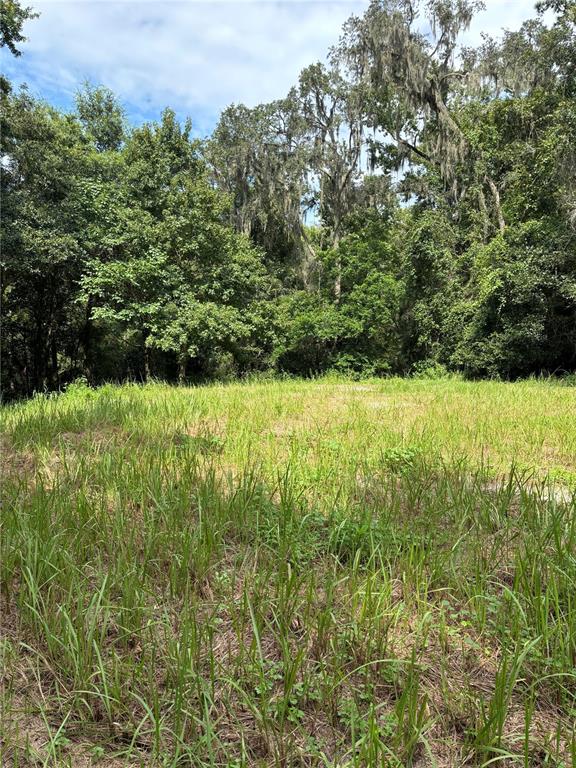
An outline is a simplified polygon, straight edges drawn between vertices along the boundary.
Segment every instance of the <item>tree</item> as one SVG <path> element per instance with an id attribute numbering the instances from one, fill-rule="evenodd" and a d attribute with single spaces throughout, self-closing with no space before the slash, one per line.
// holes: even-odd
<path id="1" fill-rule="evenodd" d="M 251 336 L 250 303 L 265 294 L 267 284 L 260 253 L 250 246 L 246 236 L 235 234 L 225 223 L 227 199 L 210 186 L 197 142 L 190 139 L 190 126 L 179 127 L 173 112 L 166 110 L 160 124 L 148 124 L 130 134 L 124 150 L 124 178 L 128 217 L 123 220 L 125 239 L 118 253 L 110 259 L 93 259 L 83 280 L 84 295 L 94 296 L 93 318 L 115 322 L 128 331 L 137 331 L 141 338 L 145 378 L 151 374 L 150 351 L 156 349 L 176 357 L 180 381 L 184 379 L 188 362 L 193 358 L 200 366 L 214 363 L 215 358 L 226 352 L 231 354 Z"/>
<path id="2" fill-rule="evenodd" d="M 309 152 L 304 124 L 292 89 L 285 99 L 249 109 L 242 105 L 229 107 L 223 113 L 206 149 L 206 155 L 213 178 L 218 187 L 229 195 L 231 202 L 231 222 L 237 231 L 248 235 L 254 243 L 264 249 L 268 263 L 281 278 L 289 280 L 300 278 L 306 282 L 306 259 L 310 250 L 303 224 L 303 212 L 307 204 Z"/>
<path id="3" fill-rule="evenodd" d="M 85 259 L 83 240 L 92 212 L 92 194 L 85 182 L 89 166 L 89 154 L 85 150 L 81 129 L 76 121 L 33 99 L 24 91 L 19 94 L 4 94 L 3 99 L 4 128 L 2 135 L 3 172 L 2 177 L 3 229 L 2 261 L 4 372 L 8 372 L 11 389 L 29 392 L 59 385 L 61 370 L 60 355 L 65 353 L 73 367 L 76 356 L 77 331 L 80 320 L 74 297 Z"/>
<path id="4" fill-rule="evenodd" d="M 551 25 L 540 15 L 472 49 L 458 49 L 458 39 L 480 4 L 474 0 L 373 0 L 363 17 L 351 19 L 327 63 L 307 66 L 285 98 L 252 108 L 234 104 L 224 111 L 210 140 L 194 141 L 189 120 L 182 125 L 170 109 L 158 121 L 130 129 L 121 106 L 107 88 L 87 85 L 78 93 L 76 113 L 66 114 L 5 85 L 2 90 L 2 390 L 11 396 L 60 387 L 80 374 L 95 383 L 110 378 L 162 376 L 171 380 L 229 375 L 266 367 L 306 375 L 333 369 L 359 374 L 408 373 L 432 367 L 477 376 L 514 377 L 542 371 L 573 370 L 576 366 L 576 21 L 573 1 L 543 0 L 538 8 L 556 12 Z M 3 39 L 17 46 L 28 9 L 5 3 L 15 21 L 3 27 Z"/>
<path id="5" fill-rule="evenodd" d="M 93 86 L 89 83 L 85 83 L 84 88 L 78 91 L 76 97 L 76 107 L 79 118 L 88 136 L 93 140 L 96 147 L 99 151 L 113 151 L 119 149 L 124 139 L 126 121 L 124 111 L 117 101 L 113 93 L 107 88 Z"/>
<path id="6" fill-rule="evenodd" d="M 456 205 L 472 186 L 479 195 L 479 205 L 487 212 L 489 199 L 500 229 L 505 226 L 500 203 L 500 190 L 488 172 L 478 179 L 476 159 L 466 135 L 458 121 L 457 112 L 468 74 L 467 70 L 455 67 L 459 34 L 469 26 L 475 12 L 483 6 L 481 0 L 434 0 L 425 4 L 417 0 L 373 0 L 362 18 L 353 17 L 346 25 L 338 50 L 338 57 L 346 63 L 355 81 L 366 85 L 371 103 L 367 123 L 376 133 L 371 149 L 373 156 L 384 158 L 388 165 L 403 168 L 407 161 L 423 163 L 436 169 L 445 186 L 449 200 Z M 431 31 L 428 36 L 419 28 L 418 23 L 422 14 Z"/>
<path id="7" fill-rule="evenodd" d="M 360 164 L 363 145 L 363 116 L 360 92 L 349 87 L 335 65 L 329 71 L 322 64 L 314 64 L 302 71 L 299 81 L 299 100 L 301 110 L 311 141 L 310 169 L 317 182 L 317 204 L 319 216 L 329 236 L 329 247 L 336 249 L 343 234 L 345 218 L 351 212 L 355 202 L 355 186 L 360 180 Z M 341 272 L 337 267 L 334 284 L 334 296 L 338 302 L 341 292 Z"/>
<path id="8" fill-rule="evenodd" d="M 523 376 L 533 372 L 573 370 L 576 364 L 576 238 L 574 233 L 558 230 L 553 220 L 545 218 L 509 228 L 486 245 L 478 247 L 473 251 L 469 282 L 460 299 L 454 302 L 446 326 L 455 342 L 450 362 L 471 376 L 502 376 L 508 378 Z"/>
<path id="9" fill-rule="evenodd" d="M 28 20 L 39 17 L 38 13 L 33 12 L 31 7 L 23 7 L 18 0 L 1 0 L 0 7 L 0 47 L 7 47 L 14 56 L 20 56 L 21 52 L 17 47 L 20 43 L 24 42 L 28 39 L 22 34 L 24 23 Z"/>

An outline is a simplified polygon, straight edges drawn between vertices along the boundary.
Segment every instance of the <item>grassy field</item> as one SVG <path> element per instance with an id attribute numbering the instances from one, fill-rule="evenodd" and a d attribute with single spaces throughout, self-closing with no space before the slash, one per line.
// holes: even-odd
<path id="1" fill-rule="evenodd" d="M 2 674 L 1 766 L 223 766 L 321 766 L 325 768 L 429 766 L 576 766 L 576 388 L 546 382 L 513 383 L 409 380 L 325 381 L 283 382 L 187 388 L 160 385 L 87 388 L 76 385 L 60 396 L 2 408 L 3 463 L 0 583 Z"/>

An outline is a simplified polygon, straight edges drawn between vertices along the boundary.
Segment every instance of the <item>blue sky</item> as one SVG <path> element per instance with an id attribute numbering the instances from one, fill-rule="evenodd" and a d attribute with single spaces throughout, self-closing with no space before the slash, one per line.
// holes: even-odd
<path id="1" fill-rule="evenodd" d="M 283 96 L 306 64 L 324 59 L 330 46 L 336 42 L 343 22 L 352 14 L 361 14 L 368 4 L 366 0 L 27 0 L 41 14 L 39 19 L 27 23 L 25 31 L 30 40 L 22 46 L 23 55 L 16 60 L 2 49 L 2 70 L 15 84 L 26 82 L 33 93 L 64 109 L 71 107 L 76 89 L 85 79 L 110 87 L 122 101 L 133 124 L 157 117 L 165 105 L 173 107 L 181 119 L 189 114 L 199 136 L 210 133 L 222 108 L 235 101 L 252 105 Z M 482 31 L 495 35 L 503 27 L 513 29 L 534 13 L 532 0 L 485 0 L 486 10 L 479 14 L 467 36 L 467 43 L 477 43 Z"/>

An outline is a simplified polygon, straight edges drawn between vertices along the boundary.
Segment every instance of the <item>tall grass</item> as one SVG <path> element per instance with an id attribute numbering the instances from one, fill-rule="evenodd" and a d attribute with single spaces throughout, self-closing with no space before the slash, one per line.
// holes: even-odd
<path id="1" fill-rule="evenodd" d="M 156 385 L 73 389 L 61 396 L 3 408 L 4 460 L 0 565 L 3 676 L 1 762 L 8 766 L 378 766 L 576 766 L 576 612 L 575 391 L 543 382 L 508 384 L 390 380 L 352 384 L 336 380 L 220 386 L 192 389 Z"/>

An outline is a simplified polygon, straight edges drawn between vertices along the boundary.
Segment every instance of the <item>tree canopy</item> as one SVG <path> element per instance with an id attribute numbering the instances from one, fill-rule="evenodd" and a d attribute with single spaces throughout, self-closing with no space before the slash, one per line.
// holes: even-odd
<path id="1" fill-rule="evenodd" d="M 92 382 L 153 375 L 181 381 L 267 371 L 308 375 L 333 370 L 362 374 L 408 374 L 439 370 L 502 378 L 569 371 L 576 368 L 576 10 L 573 1 L 543 0 L 523 25 L 470 49 L 459 42 L 481 4 L 474 0 L 373 0 L 364 14 L 347 21 L 326 62 L 309 64 L 284 98 L 251 108 L 239 104 L 228 106 L 208 140 L 194 140 L 190 121 L 182 125 L 168 108 L 157 121 L 134 127 L 111 90 L 87 83 L 78 91 L 75 110 L 68 114 L 4 83 L 2 90 L 2 391 L 9 398 L 58 387 L 82 375 Z M 18 56 L 25 22 L 36 14 L 13 0 L 2 0 L 1 43 Z"/>

